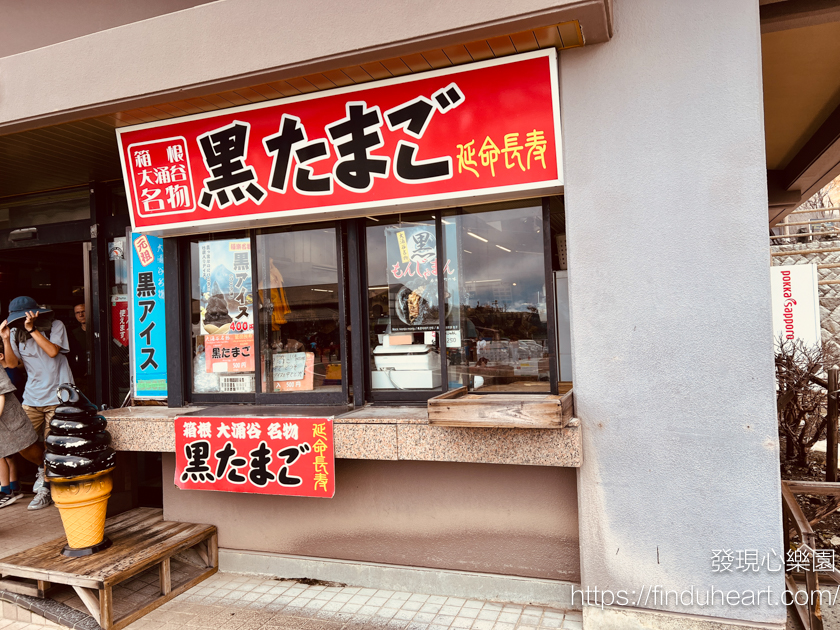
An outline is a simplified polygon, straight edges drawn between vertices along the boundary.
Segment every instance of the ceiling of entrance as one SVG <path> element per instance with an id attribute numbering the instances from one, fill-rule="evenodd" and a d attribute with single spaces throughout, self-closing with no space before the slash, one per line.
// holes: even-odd
<path id="1" fill-rule="evenodd" d="M 499 57 L 550 47 L 561 49 L 584 45 L 578 22 L 572 21 L 551 26 L 350 67 L 217 93 L 114 113 L 98 117 L 0 136 L 0 198 L 34 192 L 120 179 L 121 175 L 115 128 L 287 97 Z"/>

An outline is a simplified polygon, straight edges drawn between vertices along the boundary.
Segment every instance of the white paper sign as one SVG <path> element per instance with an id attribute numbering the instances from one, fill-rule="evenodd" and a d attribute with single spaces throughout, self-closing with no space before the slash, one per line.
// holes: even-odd
<path id="1" fill-rule="evenodd" d="M 273 381 L 291 381 L 302 380 L 305 374 L 306 352 L 300 352 L 298 353 L 285 353 L 273 355 Z"/>
<path id="2" fill-rule="evenodd" d="M 785 340 L 801 340 L 809 345 L 821 346 L 821 333 L 817 276 L 817 266 L 813 264 L 802 264 L 800 265 L 778 266 L 771 267 L 771 287 L 774 339 L 778 340 L 780 336 Z"/>

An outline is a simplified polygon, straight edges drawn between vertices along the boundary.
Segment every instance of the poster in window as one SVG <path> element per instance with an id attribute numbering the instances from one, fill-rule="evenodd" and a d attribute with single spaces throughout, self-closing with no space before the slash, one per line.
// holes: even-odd
<path id="1" fill-rule="evenodd" d="M 206 372 L 213 373 L 253 372 L 255 368 L 254 353 L 254 333 L 242 333 L 240 334 L 221 334 L 207 335 L 204 342 L 205 348 L 205 358 Z"/>
<path id="2" fill-rule="evenodd" d="M 314 353 L 297 352 L 299 353 L 279 353 L 273 355 L 272 360 L 273 383 L 275 392 L 296 391 L 309 391 L 314 389 Z"/>
<path id="3" fill-rule="evenodd" d="M 253 302 L 250 239 L 238 239 L 207 241 L 199 243 L 200 292 L 200 326 L 202 335 L 232 335 L 246 333 L 253 333 Z"/>
<path id="4" fill-rule="evenodd" d="M 402 227 L 390 227 L 385 229 L 388 275 L 391 333 L 435 331 L 439 329 L 438 278 L 444 276 L 445 305 L 448 324 L 446 329 L 454 331 L 459 329 L 458 251 L 456 230 L 447 230 L 446 247 L 447 260 L 440 273 L 437 259 L 435 229 L 433 225 L 415 225 Z"/>

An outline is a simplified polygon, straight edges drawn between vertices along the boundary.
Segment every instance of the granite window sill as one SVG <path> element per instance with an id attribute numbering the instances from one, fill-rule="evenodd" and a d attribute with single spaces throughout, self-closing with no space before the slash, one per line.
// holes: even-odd
<path id="1" fill-rule="evenodd" d="M 426 407 L 374 407 L 368 406 L 334 417 L 335 457 L 350 459 L 434 461 L 566 467 L 579 467 L 582 462 L 580 424 L 575 418 L 563 429 L 469 428 L 430 425 Z M 125 451 L 175 452 L 174 419 L 186 415 L 198 416 L 203 412 L 216 414 L 208 408 L 194 407 L 178 408 L 140 406 L 104 411 L 114 448 Z M 249 406 L 240 406 L 236 409 L 242 416 L 255 415 Z M 291 417 L 295 415 L 286 408 L 278 411 L 276 417 Z M 296 415 L 312 417 L 312 409 L 300 409 Z"/>

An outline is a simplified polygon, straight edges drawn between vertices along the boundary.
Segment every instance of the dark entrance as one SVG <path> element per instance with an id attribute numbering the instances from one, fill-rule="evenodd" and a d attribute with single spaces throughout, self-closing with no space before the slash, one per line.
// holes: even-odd
<path id="1" fill-rule="evenodd" d="M 89 375 L 90 360 L 88 332 L 84 331 L 75 313 L 79 312 L 79 319 L 86 319 L 84 247 L 82 243 L 72 243 L 40 246 L 14 250 L 0 250 L 0 318 L 5 319 L 9 314 L 9 302 L 17 296 L 28 295 L 40 304 L 54 311 L 56 319 L 64 323 L 71 346 L 68 358 L 77 383 L 86 394 L 92 396 Z"/>

